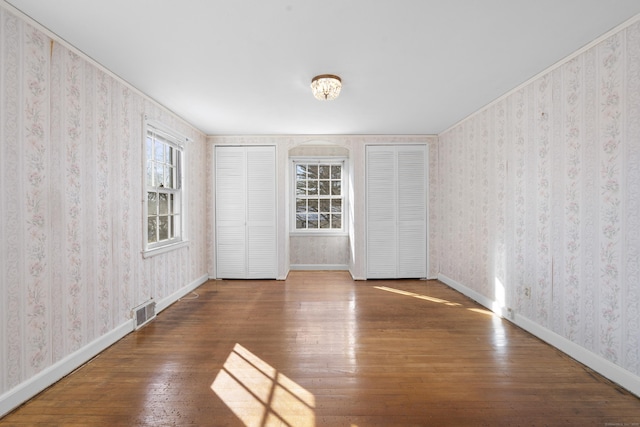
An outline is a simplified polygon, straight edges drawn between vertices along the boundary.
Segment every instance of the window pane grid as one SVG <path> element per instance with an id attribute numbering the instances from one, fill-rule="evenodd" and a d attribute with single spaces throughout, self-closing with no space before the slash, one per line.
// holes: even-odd
<path id="1" fill-rule="evenodd" d="M 155 243 L 173 239 L 180 236 L 179 204 L 176 200 L 176 195 L 168 192 L 163 192 L 151 191 L 147 193 L 148 243 Z"/>
<path id="2" fill-rule="evenodd" d="M 161 137 L 150 131 L 147 136 L 146 156 L 147 160 L 146 174 L 147 176 L 147 183 L 148 187 L 175 189 L 177 188 L 176 183 L 177 169 L 178 149 Z"/>
<path id="3" fill-rule="evenodd" d="M 146 163 L 145 177 L 147 200 L 147 244 L 151 247 L 157 247 L 181 239 L 180 196 L 180 185 L 179 174 L 181 150 L 168 139 L 157 133 L 152 127 L 148 128 L 145 147 Z"/>
<path id="4" fill-rule="evenodd" d="M 295 162 L 295 179 L 296 204 L 295 211 L 296 219 L 295 226 L 296 230 L 342 230 L 342 209 L 343 205 L 342 184 L 342 164 L 309 163 Z"/>

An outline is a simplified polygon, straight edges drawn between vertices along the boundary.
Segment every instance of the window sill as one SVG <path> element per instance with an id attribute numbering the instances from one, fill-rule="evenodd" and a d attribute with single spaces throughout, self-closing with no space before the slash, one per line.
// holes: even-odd
<path id="1" fill-rule="evenodd" d="M 321 237 L 323 236 L 328 237 L 343 236 L 347 236 L 350 234 L 345 231 L 329 231 L 325 232 L 319 231 L 290 231 L 289 235 L 299 237 Z"/>
<path id="2" fill-rule="evenodd" d="M 143 258 L 148 258 L 165 253 L 187 246 L 188 246 L 189 242 L 187 239 L 182 241 L 155 248 L 141 251 Z"/>

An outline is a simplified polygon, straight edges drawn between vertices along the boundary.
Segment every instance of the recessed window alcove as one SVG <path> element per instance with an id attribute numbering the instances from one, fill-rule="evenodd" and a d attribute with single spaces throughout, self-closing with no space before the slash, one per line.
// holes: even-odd
<path id="1" fill-rule="evenodd" d="M 349 232 L 352 228 L 352 218 L 350 205 L 352 187 L 349 164 L 350 150 L 343 146 L 334 143 L 321 140 L 311 140 L 300 144 L 288 150 L 289 163 L 288 174 L 289 191 L 287 193 L 289 207 L 289 241 L 290 249 L 289 253 L 290 269 L 295 270 L 348 270 L 350 257 L 350 239 Z M 296 231 L 296 213 L 301 210 L 296 208 L 296 192 L 307 192 L 318 195 L 323 201 L 326 196 L 327 202 L 332 191 L 319 188 L 296 188 L 296 161 L 309 165 L 317 164 L 321 165 L 338 164 L 343 175 L 339 191 L 343 201 L 341 221 L 342 229 L 338 231 L 318 227 L 318 231 L 309 230 L 302 232 Z M 311 166 L 310 176 L 315 173 L 315 169 Z M 319 175 L 319 182 L 323 183 L 323 179 Z M 322 216 L 322 208 L 317 215 Z"/>

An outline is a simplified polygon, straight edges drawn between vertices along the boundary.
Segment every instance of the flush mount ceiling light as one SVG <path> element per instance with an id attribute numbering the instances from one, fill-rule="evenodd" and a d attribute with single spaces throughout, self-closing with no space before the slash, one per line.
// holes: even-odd
<path id="1" fill-rule="evenodd" d="M 341 89 L 341 80 L 339 76 L 328 74 L 323 74 L 317 76 L 312 79 L 311 86 L 314 97 L 320 100 L 332 100 L 338 97 Z"/>

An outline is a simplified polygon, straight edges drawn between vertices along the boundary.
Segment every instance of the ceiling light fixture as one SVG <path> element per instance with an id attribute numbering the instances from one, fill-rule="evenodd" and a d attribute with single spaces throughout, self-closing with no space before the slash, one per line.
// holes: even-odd
<path id="1" fill-rule="evenodd" d="M 324 74 L 316 76 L 312 79 L 311 86 L 314 97 L 320 100 L 333 100 L 338 97 L 342 86 L 340 77 L 329 74 Z"/>

